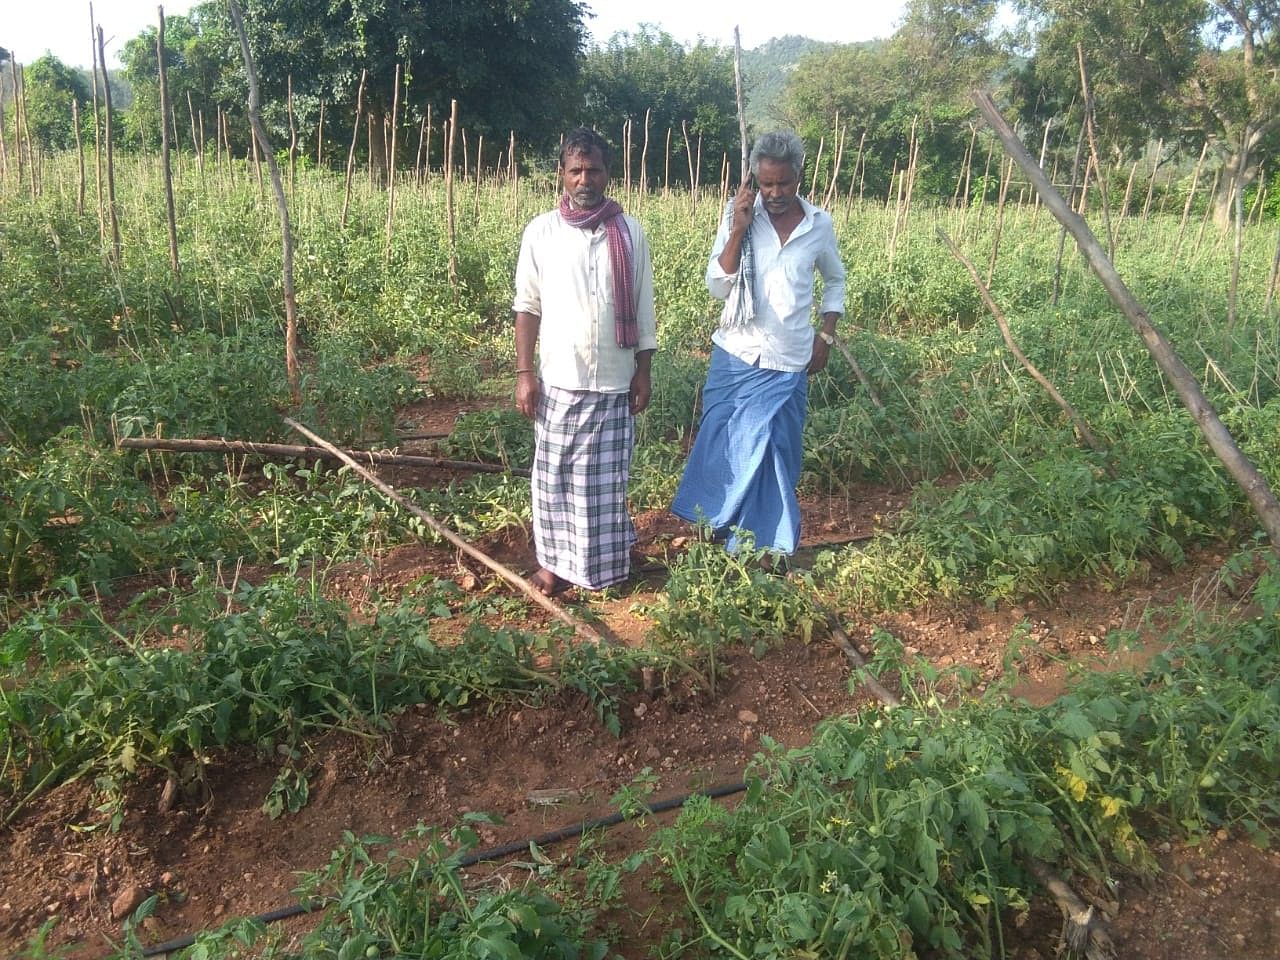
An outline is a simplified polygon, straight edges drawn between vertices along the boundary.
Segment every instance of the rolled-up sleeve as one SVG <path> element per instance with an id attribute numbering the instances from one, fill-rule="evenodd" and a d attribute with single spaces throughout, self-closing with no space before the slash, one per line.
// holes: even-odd
<path id="1" fill-rule="evenodd" d="M 738 276 L 738 272 L 727 274 L 720 265 L 719 258 L 727 242 L 732 214 L 732 204 L 730 204 L 720 223 L 706 271 L 706 285 L 711 295 L 718 300 L 726 300 L 729 295 Z"/>
<path id="2" fill-rule="evenodd" d="M 541 285 L 541 277 L 536 252 L 539 245 L 534 234 L 539 228 L 539 223 L 535 220 L 524 229 L 515 275 L 515 294 L 513 304 L 513 312 L 542 316 Z"/>
<path id="3" fill-rule="evenodd" d="M 818 270 L 823 279 L 822 313 L 838 313 L 843 315 L 845 311 L 846 281 L 846 270 L 840 258 L 833 223 L 829 216 L 823 216 L 823 227 L 826 235 L 816 262 Z"/>

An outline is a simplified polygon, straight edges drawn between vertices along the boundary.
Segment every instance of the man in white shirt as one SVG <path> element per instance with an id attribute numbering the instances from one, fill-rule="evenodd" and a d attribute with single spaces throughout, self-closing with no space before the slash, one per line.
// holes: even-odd
<path id="1" fill-rule="evenodd" d="M 525 227 L 515 278 L 516 407 L 535 422 L 535 456 L 531 479 L 535 551 L 541 568 L 529 578 L 542 593 L 553 596 L 573 585 L 596 590 L 630 577 L 630 549 L 637 539 L 626 503 L 635 416 L 649 404 L 651 358 L 657 347 L 652 267 L 648 243 L 640 224 L 606 196 L 610 155 L 608 144 L 596 131 L 578 128 L 564 137 L 559 172 L 565 189 L 557 209 L 538 216 Z"/>
<path id="2" fill-rule="evenodd" d="M 804 160 L 804 145 L 794 133 L 779 132 L 762 135 L 753 147 L 749 165 L 760 190 L 745 183 L 732 200 L 721 223 L 706 272 L 708 290 L 726 303 L 716 332 L 697 437 L 672 506 L 673 514 L 694 522 L 706 522 L 717 535 L 727 536 L 729 549 L 736 549 L 739 530 L 751 533 L 756 547 L 790 555 L 799 542 L 800 512 L 796 493 L 803 457 L 802 437 L 807 410 L 807 376 L 825 369 L 844 302 L 845 278 L 831 217 L 798 195 Z M 815 273 L 824 279 L 820 330 L 812 327 Z"/>

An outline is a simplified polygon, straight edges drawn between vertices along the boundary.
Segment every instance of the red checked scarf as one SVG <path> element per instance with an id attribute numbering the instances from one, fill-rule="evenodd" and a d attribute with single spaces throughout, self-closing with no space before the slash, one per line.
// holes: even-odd
<path id="1" fill-rule="evenodd" d="M 585 209 L 573 208 L 567 195 L 562 195 L 559 205 L 559 213 L 566 222 L 577 228 L 594 231 L 601 224 L 605 224 L 613 281 L 617 345 L 624 348 L 638 347 L 638 329 L 635 301 L 631 238 L 620 206 L 614 199 L 606 199 L 594 208 Z"/>

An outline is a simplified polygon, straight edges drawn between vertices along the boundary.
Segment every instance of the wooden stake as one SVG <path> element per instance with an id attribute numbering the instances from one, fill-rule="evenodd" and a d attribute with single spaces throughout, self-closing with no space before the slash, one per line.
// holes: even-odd
<path id="1" fill-rule="evenodd" d="M 352 137 L 349 149 L 345 180 L 343 204 L 340 217 L 340 228 L 346 228 L 347 219 L 355 167 L 355 152 L 360 126 L 360 120 L 363 110 L 363 92 L 367 76 L 367 68 L 363 68 L 358 87 Z"/>
<path id="2" fill-rule="evenodd" d="M 80 118 L 77 100 L 73 97 L 71 102 L 73 123 L 73 130 L 75 138 L 78 170 L 77 192 L 76 207 L 77 217 L 82 217 L 84 212 L 84 204 L 86 192 L 86 175 L 83 148 L 80 130 Z M 0 127 L 3 127 L 3 118 L 0 114 Z"/>
<path id="3" fill-rule="evenodd" d="M 649 150 L 651 116 L 652 108 L 648 107 L 645 112 L 644 119 L 644 132 L 640 166 L 640 193 L 642 200 L 648 192 L 647 171 L 647 158 Z"/>
<path id="4" fill-rule="evenodd" d="M 99 63 L 103 64 L 103 84 L 105 108 L 106 174 L 109 218 L 112 240 L 112 262 L 119 267 L 121 261 L 121 242 L 118 213 L 115 191 L 114 170 L 112 103 L 110 88 L 105 67 L 105 41 L 102 26 L 97 27 Z"/>
<path id="5" fill-rule="evenodd" d="M 282 279 L 286 321 L 286 341 L 285 345 L 286 371 L 294 407 L 301 405 L 300 376 L 297 354 L 297 314 L 293 272 L 293 242 L 287 201 L 282 180 L 266 130 L 261 121 L 259 92 L 257 72 L 244 28 L 238 0 L 228 0 L 229 10 L 238 35 L 249 88 L 248 113 L 255 141 L 260 143 L 267 162 L 280 221 L 282 244 Z"/>
<path id="6" fill-rule="evenodd" d="M 573 616 L 519 575 L 467 542 L 438 520 L 403 497 L 392 488 L 341 451 L 291 418 L 285 417 L 284 422 L 290 427 L 335 456 L 395 503 L 422 521 L 430 529 L 469 556 L 482 563 L 588 641 L 597 644 L 605 643 L 605 638 L 593 628 Z M 455 114 L 449 123 L 456 121 L 456 101 L 453 101 Z"/>
<path id="7" fill-rule="evenodd" d="M 394 73 L 390 147 L 388 161 L 387 214 L 385 226 L 384 253 L 384 263 L 389 263 L 391 254 L 395 209 L 396 163 L 401 65 L 397 62 Z"/>
<path id="8" fill-rule="evenodd" d="M 326 104 L 322 98 L 319 105 L 319 114 L 317 126 L 316 155 L 316 166 L 318 170 L 323 167 L 324 122 Z"/>
<path id="9" fill-rule="evenodd" d="M 446 210 L 446 230 L 449 249 L 448 266 L 448 275 L 450 284 L 456 293 L 458 286 L 458 268 L 456 244 L 456 227 L 454 201 L 453 159 L 458 119 L 458 105 L 456 99 L 451 101 L 451 112 L 446 139 L 444 170 Z"/>
<path id="10" fill-rule="evenodd" d="M 749 157 L 743 78 L 741 66 L 741 48 L 739 28 L 736 24 L 734 30 L 734 77 L 736 102 L 740 139 L 741 156 L 740 177 L 739 184 L 747 184 L 749 172 Z"/>
<path id="11" fill-rule="evenodd" d="M 290 135 L 290 139 L 288 151 L 289 171 L 289 195 L 294 196 L 296 181 L 296 172 L 298 148 L 298 137 L 294 107 L 294 101 L 292 89 L 292 76 L 290 72 L 286 79 L 286 109 Z"/>
<path id="12" fill-rule="evenodd" d="M 171 273 L 176 286 L 180 276 L 180 266 L 176 225 L 176 217 L 171 168 L 171 144 L 169 126 L 165 118 L 169 112 L 169 97 L 167 81 L 166 54 L 164 43 L 165 21 L 163 6 L 159 6 L 158 13 L 157 51 L 161 117 L 161 159 L 163 183 L 165 193 L 167 226 Z"/>

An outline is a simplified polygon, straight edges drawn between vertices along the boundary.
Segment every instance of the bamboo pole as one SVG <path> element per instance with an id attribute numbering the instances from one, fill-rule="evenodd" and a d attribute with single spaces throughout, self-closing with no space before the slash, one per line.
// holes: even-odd
<path id="1" fill-rule="evenodd" d="M 86 177 L 84 157 L 80 128 L 80 117 L 77 100 L 73 97 L 71 102 L 73 123 L 73 129 L 75 140 L 78 170 L 76 204 L 77 218 L 82 217 L 84 213 L 84 204 L 86 193 Z M 0 115 L 0 126 L 3 126 L 3 117 Z"/>
<path id="2" fill-rule="evenodd" d="M 355 168 L 355 152 L 360 126 L 360 120 L 363 110 L 363 93 L 367 77 L 367 68 L 363 68 L 358 86 L 353 131 L 348 154 L 344 190 L 344 198 L 340 218 L 340 227 L 345 229 L 347 220 Z"/>
<path id="3" fill-rule="evenodd" d="M 343 460 L 339 455 L 324 447 L 223 439 L 161 438 L 136 437 L 120 439 L 117 444 L 120 448 L 185 453 L 212 453 L 260 456 L 269 459 L 308 459 Z M 529 469 L 489 463 L 457 460 L 408 454 L 395 454 L 386 452 L 346 449 L 337 452 L 371 465 L 420 467 L 484 473 L 507 474 L 517 476 L 529 476 Z"/>
<path id="4" fill-rule="evenodd" d="M 395 67 L 393 85 L 393 98 L 391 120 L 391 132 L 388 167 L 387 211 L 385 227 L 384 252 L 384 263 L 389 263 L 393 239 L 396 192 L 395 167 L 396 163 L 401 66 L 398 62 Z"/>
<path id="5" fill-rule="evenodd" d="M 482 156 L 484 137 L 482 133 L 478 139 L 476 157 L 475 174 L 473 184 L 472 223 L 479 221 L 480 207 L 480 191 L 482 175 Z"/>
<path id="6" fill-rule="evenodd" d="M 106 171 L 108 206 L 112 240 L 112 262 L 119 267 L 121 261 L 121 241 L 117 203 L 115 194 L 112 107 L 110 87 L 105 66 L 105 40 L 103 30 L 100 25 L 97 29 L 99 62 L 103 65 L 103 82 L 105 113 Z"/>
<path id="7" fill-rule="evenodd" d="M 1233 332 L 1236 324 L 1244 224 L 1243 199 L 1244 188 L 1238 181 L 1234 193 L 1234 240 L 1228 298 L 1227 331 Z M 1238 169 L 1242 171 L 1246 169 L 1248 157 L 1248 148 L 1246 144 L 1242 149 Z M 1227 342 L 1229 350 L 1231 342 L 1229 338 Z"/>
<path id="8" fill-rule="evenodd" d="M 8 178 L 8 152 L 5 128 L 6 124 L 4 105 L 3 98 L 0 98 L 0 180 L 7 184 Z"/>
<path id="9" fill-rule="evenodd" d="M 1222 170 L 1216 170 L 1212 183 L 1207 195 L 1206 205 L 1191 253 L 1192 258 L 1198 253 L 1208 226 L 1212 218 L 1213 210 L 1213 204 L 1212 199 L 1216 194 Z"/>
<path id="10" fill-rule="evenodd" d="M 1263 475 L 1239 448 L 1191 373 L 1162 332 L 1152 324 L 1145 310 L 1129 290 L 1083 219 L 1073 214 L 1036 165 L 986 93 L 975 90 L 974 99 L 981 113 L 994 130 L 1005 148 L 1031 180 L 1047 206 L 1072 234 L 1096 275 L 1143 341 L 1157 365 L 1183 401 L 1213 451 L 1253 505 L 1261 525 L 1270 539 L 1272 551 L 1280 555 L 1280 504 Z"/>
<path id="11" fill-rule="evenodd" d="M 592 627 L 574 617 L 553 600 L 542 593 L 528 581 L 463 539 L 431 515 L 405 499 L 387 484 L 326 441 L 293 419 L 286 417 L 283 422 L 314 443 L 328 450 L 397 505 L 422 521 L 433 531 L 467 555 L 482 563 L 588 641 L 597 644 L 605 643 L 605 638 Z"/>
<path id="12" fill-rule="evenodd" d="M 1192 183 L 1185 202 L 1177 238 L 1174 245 L 1173 256 L 1175 260 L 1182 243 L 1186 227 L 1199 181 L 1200 172 L 1209 146 L 1207 139 L 1202 147 L 1200 155 L 1194 168 Z"/>
<path id="13" fill-rule="evenodd" d="M 296 123 L 292 85 L 292 74 L 288 73 L 286 80 L 286 108 L 290 137 L 288 150 L 289 172 L 289 195 L 293 197 L 295 193 L 298 146 L 298 135 Z"/>
<path id="14" fill-rule="evenodd" d="M 668 126 L 665 144 L 664 163 L 663 193 L 665 197 L 669 192 L 670 180 L 671 145 L 672 128 L 669 124 Z"/>
<path id="15" fill-rule="evenodd" d="M 647 107 L 645 111 L 644 120 L 643 140 L 640 164 L 640 193 L 642 200 L 646 195 L 648 191 L 647 160 L 649 150 L 652 107 Z"/>
<path id="16" fill-rule="evenodd" d="M 681 123 L 688 165 L 690 187 L 691 215 L 696 209 L 697 181 L 695 171 L 693 152 L 687 129 L 687 121 L 682 119 Z"/>
<path id="17" fill-rule="evenodd" d="M 324 123 L 326 105 L 325 100 L 321 99 L 319 106 L 319 113 L 317 125 L 316 156 L 316 164 L 317 170 L 321 169 L 323 165 Z"/>
<path id="18" fill-rule="evenodd" d="M 193 151 L 196 155 L 198 171 L 203 181 L 204 169 L 203 143 L 197 132 L 195 109 L 189 89 L 186 94 L 190 122 Z"/>
<path id="19" fill-rule="evenodd" d="M 1157 173 L 1160 167 L 1162 161 L 1163 145 L 1163 138 L 1158 141 L 1155 153 L 1155 157 L 1141 216 L 1141 222 L 1146 223 L 1153 198 Z"/>
<path id="20" fill-rule="evenodd" d="M 822 207 L 828 211 L 832 210 L 838 198 L 838 179 L 840 172 L 843 158 L 845 142 L 847 135 L 847 122 L 843 129 L 839 126 L 839 115 L 837 110 L 836 120 L 834 164 L 828 187 L 823 199 Z"/>
<path id="21" fill-rule="evenodd" d="M 25 168 L 25 163 L 23 155 L 22 130 L 21 103 L 19 96 L 19 79 L 17 58 L 10 56 L 10 62 L 11 85 L 14 98 L 15 148 L 18 190 L 20 194 L 26 181 Z"/>
<path id="22" fill-rule="evenodd" d="M 1007 164 L 1001 164 L 1002 174 L 997 205 L 997 214 L 986 282 L 988 286 L 992 285 L 1002 238 L 1003 230 L 1004 214 L 1008 189 L 1015 168 L 1011 159 Z"/>
<path id="23" fill-rule="evenodd" d="M 965 268 L 978 289 L 980 296 L 995 320 L 1007 347 L 1018 361 L 1071 421 L 1080 437 L 1088 447 L 1099 453 L 1106 453 L 1108 448 L 1097 439 L 1084 419 L 1056 388 L 1050 380 L 1028 359 L 1015 340 L 1005 316 L 995 301 L 987 284 L 983 282 L 976 268 L 940 226 L 936 232 L 950 252 Z"/>
<path id="24" fill-rule="evenodd" d="M 34 140 L 30 131 L 29 114 L 25 81 L 25 68 L 19 64 L 17 71 L 18 82 L 15 91 L 15 104 L 20 125 L 19 147 L 25 142 L 27 162 L 27 181 L 31 198 L 35 201 L 40 195 L 40 180 Z"/>
<path id="25" fill-rule="evenodd" d="M 448 127 L 444 163 L 444 174 L 447 240 L 449 249 L 448 264 L 448 275 L 451 288 L 456 292 L 458 288 L 458 267 L 456 243 L 456 220 L 455 216 L 453 160 L 458 119 L 458 105 L 455 98 L 451 102 L 451 112 Z"/>
<path id="26" fill-rule="evenodd" d="M 1097 175 L 1108 246 L 1108 257 L 1115 258 L 1115 238 L 1110 216 L 1109 205 L 1108 184 L 1101 161 L 1094 124 L 1094 104 L 1081 42 L 1076 44 L 1081 82 L 1086 131 L 1089 143 L 1091 161 Z"/>
<path id="27" fill-rule="evenodd" d="M 248 111 L 255 142 L 260 141 L 267 162 L 280 221 L 282 245 L 282 279 L 286 321 L 285 355 L 287 376 L 293 404 L 297 407 L 301 402 L 300 375 L 297 354 L 297 314 L 293 272 L 293 242 L 287 201 L 282 180 L 266 130 L 261 120 L 259 92 L 257 72 L 244 28 L 241 11 L 237 0 L 228 0 L 230 13 L 238 35 L 249 88 Z"/>
<path id="28" fill-rule="evenodd" d="M 1065 225 L 1060 229 L 1055 259 L 1055 265 L 1051 304 L 1056 307 L 1059 303 L 1062 287 L 1062 272 L 1065 249 L 1065 240 L 1068 232 Z M 1077 142 L 1072 165 L 1070 189 L 1068 196 L 1068 202 L 1074 208 L 1076 200 L 1077 182 L 1084 141 L 1084 130 L 1083 123 L 1077 137 Z"/>
<path id="29" fill-rule="evenodd" d="M 171 143 L 169 127 L 166 118 L 169 108 L 169 98 L 165 49 L 164 44 L 165 18 L 163 6 L 158 6 L 158 30 L 156 44 L 157 51 L 161 117 L 161 164 L 166 206 L 167 229 L 171 272 L 176 285 L 180 275 L 180 267 L 171 166 Z"/>

